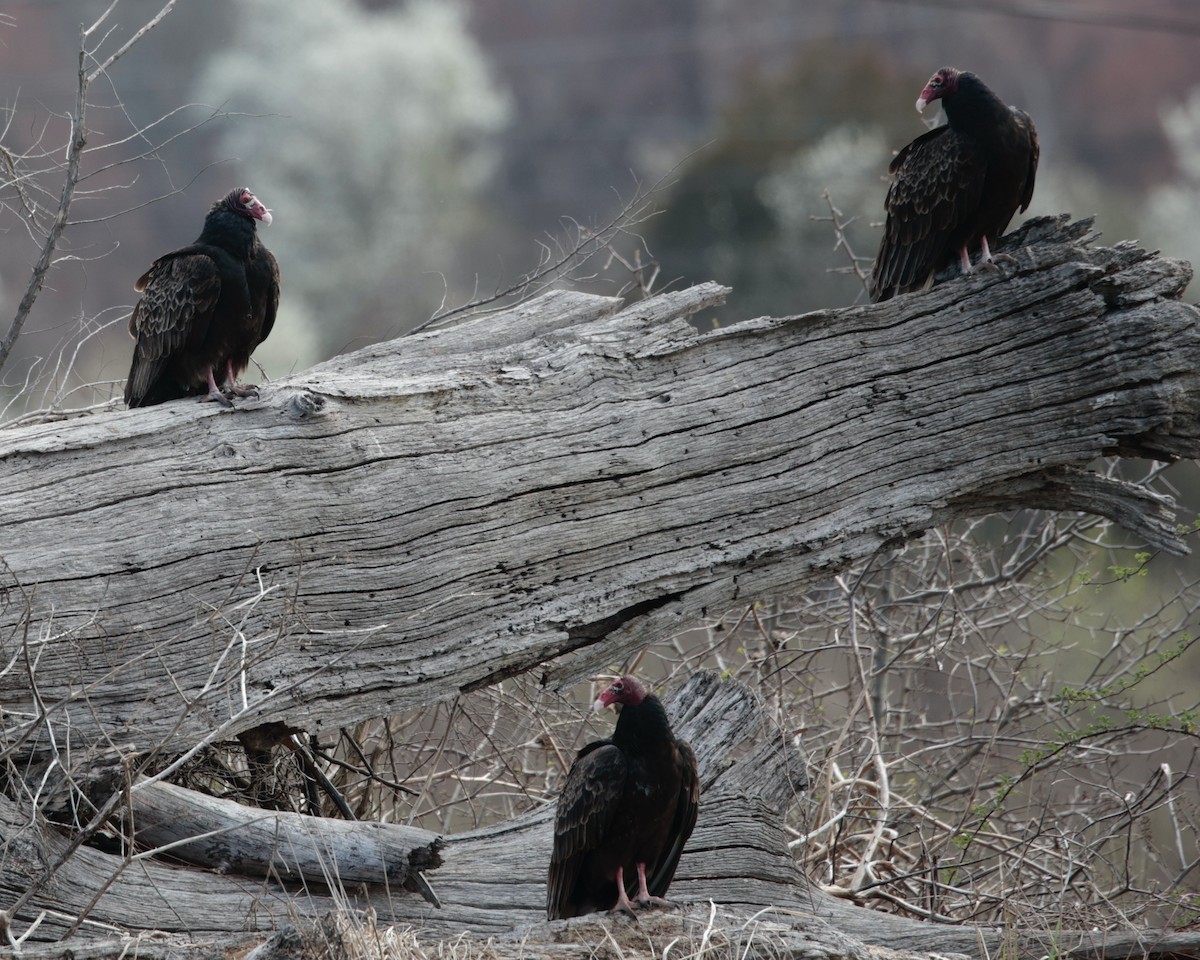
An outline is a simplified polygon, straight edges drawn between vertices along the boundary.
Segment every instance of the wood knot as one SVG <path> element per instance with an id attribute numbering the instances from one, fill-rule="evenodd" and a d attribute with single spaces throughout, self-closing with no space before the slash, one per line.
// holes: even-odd
<path id="1" fill-rule="evenodd" d="M 326 398 L 307 391 L 303 391 L 291 395 L 285 405 L 284 411 L 286 415 L 295 420 L 303 420 L 320 416 L 325 410 L 327 403 Z"/>

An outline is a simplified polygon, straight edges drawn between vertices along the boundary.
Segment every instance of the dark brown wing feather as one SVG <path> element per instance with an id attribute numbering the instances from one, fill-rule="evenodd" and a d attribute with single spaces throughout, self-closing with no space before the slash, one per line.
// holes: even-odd
<path id="1" fill-rule="evenodd" d="M 209 256 L 200 253 L 168 255 L 156 261 L 134 286 L 142 294 L 129 319 L 129 332 L 137 340 L 132 366 L 125 390 L 125 402 L 131 406 L 139 405 L 164 374 L 171 360 L 185 345 L 199 341 L 205 336 L 221 291 L 221 280 L 217 265 Z"/>
<path id="2" fill-rule="evenodd" d="M 1018 126 L 1027 140 L 1029 153 L 1024 189 L 1021 195 L 1019 209 L 1022 213 L 1028 208 L 1033 196 L 1036 174 L 1040 156 L 1040 145 L 1034 123 L 1029 114 L 1023 110 L 1013 107 Z"/>
<path id="3" fill-rule="evenodd" d="M 696 757 L 689 744 L 681 740 L 676 740 L 679 757 L 680 783 L 678 804 L 675 817 L 670 829 L 669 843 L 660 859 L 650 870 L 647 884 L 650 894 L 657 897 L 664 897 L 673 878 L 685 843 L 692 833 L 696 823 L 699 809 L 700 787 Z"/>
<path id="4" fill-rule="evenodd" d="M 256 347 L 268 337 L 274 325 L 280 298 L 280 272 L 276 258 L 256 236 L 247 271 L 247 279 L 251 302 L 251 319 L 258 327 L 254 343 L 251 348 Z"/>
<path id="5" fill-rule="evenodd" d="M 623 751 L 608 740 L 591 743 L 580 751 L 569 772 L 558 802 L 555 824 L 554 842 L 547 882 L 547 914 L 550 919 L 577 915 L 572 901 L 585 855 L 600 846 L 601 840 L 611 824 L 624 791 L 627 772 L 627 766 Z"/>
<path id="6" fill-rule="evenodd" d="M 875 301 L 919 288 L 954 255 L 958 234 L 967 226 L 980 203 L 987 169 L 985 160 L 971 142 L 957 135 L 949 126 L 942 126 L 927 132 L 902 149 L 888 168 L 893 178 L 886 197 L 887 220 L 872 278 L 871 297 Z"/>

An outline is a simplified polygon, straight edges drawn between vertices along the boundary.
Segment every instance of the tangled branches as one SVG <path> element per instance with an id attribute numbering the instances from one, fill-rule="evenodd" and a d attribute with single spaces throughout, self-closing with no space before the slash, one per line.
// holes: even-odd
<path id="1" fill-rule="evenodd" d="M 1011 922 L 1070 927 L 1180 926 L 1194 919 L 1190 890 L 1200 861 L 1196 804 L 1197 700 L 1186 672 L 1196 670 L 1196 642 L 1186 629 L 1200 607 L 1200 584 L 1116 543 L 1109 523 L 1086 516 L 1025 512 L 945 527 L 891 555 L 881 556 L 798 598 L 757 602 L 643 652 L 638 664 L 613 664 L 672 686 L 702 666 L 716 669 L 757 689 L 784 735 L 802 737 L 814 773 L 809 799 L 787 815 L 794 853 L 814 883 L 827 892 L 891 912 L 946 922 Z M 587 711 L 593 691 L 551 692 L 520 676 L 424 711 L 370 721 L 311 744 L 318 762 L 359 819 L 407 822 L 443 833 L 501 821 L 553 801 L 576 748 L 606 731 Z M 258 777 L 276 804 L 335 815 L 333 801 L 315 788 L 294 751 L 275 751 L 255 774 L 237 750 L 192 770 L 197 784 L 224 781 L 231 796 Z M 1158 470 L 1144 481 L 1164 483 Z"/>

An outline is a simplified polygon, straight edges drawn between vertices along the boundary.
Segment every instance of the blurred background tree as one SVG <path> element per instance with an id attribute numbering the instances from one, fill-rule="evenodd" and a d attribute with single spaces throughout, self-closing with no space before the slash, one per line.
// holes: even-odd
<path id="1" fill-rule="evenodd" d="M 225 126 L 216 149 L 238 160 L 242 176 L 279 212 L 280 229 L 266 238 L 285 270 L 286 295 L 281 299 L 281 329 L 305 332 L 311 341 L 306 362 L 376 339 L 399 322 L 398 307 L 417 320 L 435 310 L 446 292 L 441 272 L 455 270 L 456 250 L 487 214 L 479 196 L 498 160 L 496 135 L 506 120 L 509 103 L 496 84 L 484 52 L 467 29 L 463 5 L 445 0 L 417 0 L 405 6 L 371 12 L 352 0 L 257 0 L 241 5 L 239 28 L 230 43 L 212 57 L 197 84 L 197 99 L 254 117 Z"/>
<path id="2" fill-rule="evenodd" d="M 1200 264 L 1200 123 L 1200 85 L 1192 89 L 1184 101 L 1162 108 L 1162 122 L 1178 171 L 1175 177 L 1152 188 L 1149 193 L 1145 209 L 1145 228 L 1158 238 L 1164 250 L 1173 255 Z"/>
<path id="3" fill-rule="evenodd" d="M 701 276 L 722 277 L 734 290 L 722 315 L 728 319 L 848 304 L 863 290 L 857 278 L 828 272 L 846 259 L 832 254 L 836 234 L 829 226 L 811 218 L 828 214 L 825 193 L 851 217 L 859 217 L 851 238 L 858 252 L 871 257 L 879 235 L 868 225 L 871 212 L 881 217 L 884 173 L 894 144 L 901 145 L 922 129 L 919 121 L 896 109 L 887 94 L 903 76 L 878 50 L 827 43 L 808 45 L 783 72 L 751 76 L 735 101 L 722 110 L 713 142 L 684 163 L 676 182 L 663 199 L 664 214 L 652 222 L 645 236 L 650 247 L 661 258 L 665 277 L 692 281 Z"/>

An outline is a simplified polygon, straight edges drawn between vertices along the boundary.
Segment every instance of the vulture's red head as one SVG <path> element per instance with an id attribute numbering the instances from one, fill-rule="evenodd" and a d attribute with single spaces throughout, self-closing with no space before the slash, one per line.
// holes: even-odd
<path id="1" fill-rule="evenodd" d="M 602 692 L 592 706 L 597 713 L 610 706 L 618 713 L 623 705 L 639 705 L 647 695 L 645 689 L 641 683 L 633 677 L 627 675 L 612 682 L 609 687 Z"/>
<path id="2" fill-rule="evenodd" d="M 231 211 L 243 216 L 261 221 L 264 225 L 269 226 L 273 219 L 270 212 L 255 196 L 248 187 L 239 187 L 229 192 L 224 199 L 225 206 Z"/>
<path id="3" fill-rule="evenodd" d="M 922 112 L 928 103 L 956 92 L 961 71 L 953 67 L 943 67 L 933 74 L 925 86 L 916 102 L 916 108 L 918 112 Z"/>

